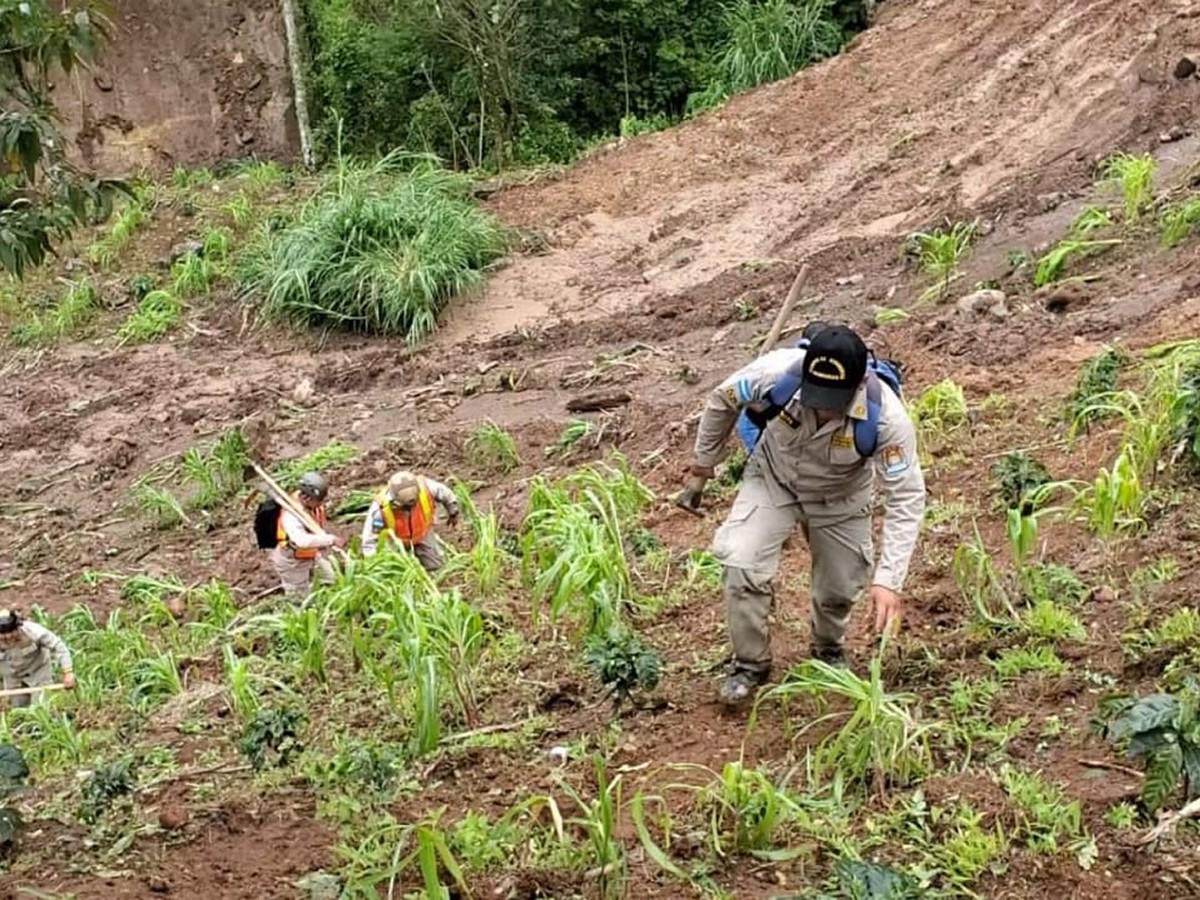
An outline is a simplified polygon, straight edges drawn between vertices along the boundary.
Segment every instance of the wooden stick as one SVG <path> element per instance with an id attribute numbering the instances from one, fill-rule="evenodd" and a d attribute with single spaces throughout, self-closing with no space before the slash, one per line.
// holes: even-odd
<path id="1" fill-rule="evenodd" d="M 1102 760 L 1082 759 L 1078 759 L 1077 763 L 1083 766 L 1094 768 L 1107 769 L 1122 773 L 1141 780 L 1145 777 L 1143 772 L 1137 770 L 1127 766 Z"/>
<path id="2" fill-rule="evenodd" d="M 327 532 L 301 507 L 294 503 L 290 497 L 271 477 L 265 470 L 252 460 L 250 465 L 258 476 L 266 483 L 269 492 L 280 506 L 297 517 L 309 531 L 317 535 L 329 536 Z"/>
<path id="3" fill-rule="evenodd" d="M 794 280 L 786 298 L 760 350 L 760 355 L 770 351 L 776 342 L 799 297 L 801 291 L 809 275 L 809 267 L 806 262 L 801 267 Z"/>
<path id="4" fill-rule="evenodd" d="M 22 696 L 43 691 L 48 691 L 63 690 L 67 688 L 64 683 L 55 683 L 53 684 L 0 690 L 0 697 Z"/>

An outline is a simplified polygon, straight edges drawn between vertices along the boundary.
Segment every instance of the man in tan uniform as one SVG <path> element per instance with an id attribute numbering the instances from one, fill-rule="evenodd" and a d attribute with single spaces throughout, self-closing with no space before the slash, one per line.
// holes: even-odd
<path id="1" fill-rule="evenodd" d="M 57 663 L 60 670 L 64 687 L 72 690 L 75 685 L 72 657 L 69 649 L 59 637 L 41 625 L 25 619 L 14 610 L 0 610 L 0 670 L 4 689 L 32 688 L 50 685 L 53 680 L 52 664 Z M 11 707 L 25 707 L 41 700 L 45 694 L 36 692 L 10 697 Z"/>
<path id="2" fill-rule="evenodd" d="M 877 631 L 889 626 L 901 613 L 900 593 L 919 531 L 925 504 L 924 482 L 918 459 L 914 427 L 899 396 L 868 369 L 868 352 L 860 337 L 848 328 L 822 325 L 807 348 L 771 351 L 725 380 L 711 394 L 700 421 L 691 475 L 678 503 L 696 510 L 704 487 L 724 453 L 724 445 L 743 409 L 764 416 L 772 387 L 786 375 L 799 373 L 799 390 L 768 419 L 745 468 L 744 481 L 726 521 L 714 538 L 714 552 L 724 565 L 723 586 L 733 658 L 730 672 L 720 689 L 720 699 L 731 705 L 743 702 L 767 678 L 771 664 L 768 624 L 773 598 L 772 585 L 784 542 L 799 524 L 811 550 L 811 652 L 816 657 L 840 663 L 851 603 L 867 584 Z M 882 558 L 871 576 L 873 557 L 871 526 L 872 489 L 877 476 L 885 498 Z M 863 431 L 873 431 L 874 446 L 862 453 Z"/>
<path id="3" fill-rule="evenodd" d="M 436 508 L 439 504 L 445 511 L 451 527 L 456 526 L 460 512 L 458 501 L 452 489 L 437 480 L 402 470 L 393 475 L 385 489 L 376 498 L 367 512 L 362 534 L 362 551 L 365 558 L 375 554 L 381 535 L 412 551 L 426 571 L 437 571 L 443 564 L 443 556 L 434 533 Z"/>

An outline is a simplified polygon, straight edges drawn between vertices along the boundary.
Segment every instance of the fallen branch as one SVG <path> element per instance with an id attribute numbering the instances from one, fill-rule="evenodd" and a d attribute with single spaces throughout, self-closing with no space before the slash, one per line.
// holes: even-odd
<path id="1" fill-rule="evenodd" d="M 1078 759 L 1077 763 L 1084 766 L 1092 768 L 1107 769 L 1123 773 L 1138 779 L 1144 779 L 1144 773 L 1140 771 L 1127 766 L 1102 760 Z"/>
<path id="2" fill-rule="evenodd" d="M 605 394 L 589 394 L 573 398 L 566 403 L 566 411 L 575 413 L 600 411 L 631 403 L 633 398 L 627 391 Z"/>
<path id="3" fill-rule="evenodd" d="M 1158 840 L 1175 829 L 1179 823 L 1187 819 L 1200 815 L 1200 798 L 1193 800 L 1177 811 L 1164 813 L 1160 817 L 1159 822 L 1140 839 L 1139 843 L 1145 845 Z"/>

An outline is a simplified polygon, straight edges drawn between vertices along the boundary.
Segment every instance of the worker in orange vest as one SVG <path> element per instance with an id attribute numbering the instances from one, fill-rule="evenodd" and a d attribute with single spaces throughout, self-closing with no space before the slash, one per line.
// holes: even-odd
<path id="1" fill-rule="evenodd" d="M 326 555 L 329 548 L 343 544 L 342 539 L 333 535 L 313 533 L 296 515 L 280 507 L 277 523 L 277 544 L 270 556 L 271 563 L 282 584 L 285 594 L 307 594 L 315 570 L 322 582 L 333 582 L 334 574 Z M 293 498 L 323 530 L 326 523 L 325 501 L 329 487 L 327 479 L 319 473 L 312 472 L 302 475 Z"/>
<path id="2" fill-rule="evenodd" d="M 383 534 L 412 551 L 425 569 L 432 572 L 441 567 L 444 558 L 433 533 L 437 503 L 445 509 L 449 523 L 452 527 L 458 522 L 459 510 L 457 499 L 451 489 L 438 481 L 402 470 L 391 477 L 387 486 L 377 497 L 368 511 L 362 534 L 362 551 L 364 556 L 372 556 L 377 548 L 379 536 Z"/>

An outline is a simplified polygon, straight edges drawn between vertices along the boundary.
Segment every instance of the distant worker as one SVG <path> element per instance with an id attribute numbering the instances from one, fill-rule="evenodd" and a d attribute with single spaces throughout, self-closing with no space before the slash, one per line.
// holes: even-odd
<path id="1" fill-rule="evenodd" d="M 284 592 L 289 595 L 307 594 L 310 589 L 314 571 L 323 583 L 331 583 L 335 574 L 325 554 L 329 548 L 342 545 L 344 540 L 334 535 L 313 533 L 296 514 L 279 507 L 276 523 L 275 547 L 270 556 L 271 563 L 282 584 Z M 310 471 L 301 477 L 292 499 L 310 516 L 314 523 L 324 529 L 327 519 L 324 503 L 328 495 L 329 483 L 323 475 Z"/>
<path id="2" fill-rule="evenodd" d="M 436 571 L 443 563 L 443 556 L 433 531 L 435 516 L 435 504 L 440 504 L 445 510 L 452 528 L 457 522 L 459 510 L 457 498 L 451 489 L 438 481 L 406 471 L 396 472 L 368 510 L 362 534 L 362 551 L 364 556 L 372 556 L 376 551 L 381 533 L 410 549 L 428 572 Z"/>
<path id="3" fill-rule="evenodd" d="M 869 596 L 876 632 L 898 624 L 902 606 L 900 593 L 919 533 L 925 504 L 925 491 L 914 428 L 899 393 L 899 370 L 890 363 L 874 360 L 859 336 L 848 328 L 813 323 L 797 347 L 772 351 L 727 378 L 710 395 L 700 421 L 688 484 L 676 502 L 694 512 L 735 423 L 751 451 L 740 489 L 726 520 L 714 537 L 714 552 L 724 565 L 723 583 L 729 636 L 733 651 L 731 670 L 719 689 L 720 700 L 733 706 L 747 700 L 768 676 L 771 664 L 768 623 L 774 597 L 772 586 L 784 543 L 799 524 L 811 552 L 811 655 L 835 664 L 844 662 L 843 647 L 851 604 L 870 579 Z M 882 557 L 872 576 L 872 489 L 877 478 L 885 498 Z"/>
<path id="4" fill-rule="evenodd" d="M 24 619 L 15 610 L 0 610 L 0 673 L 3 677 L 3 686 L 6 690 L 41 687 L 53 684 L 52 663 L 58 663 L 64 687 L 72 690 L 75 685 L 71 653 L 62 639 L 41 625 Z M 11 707 L 26 707 L 41 699 L 45 692 L 33 692 L 8 697 Z"/>

